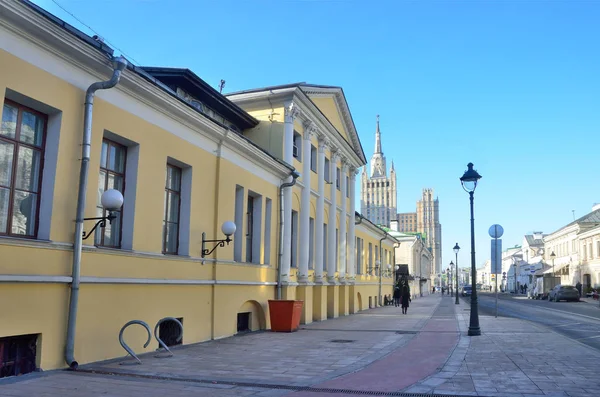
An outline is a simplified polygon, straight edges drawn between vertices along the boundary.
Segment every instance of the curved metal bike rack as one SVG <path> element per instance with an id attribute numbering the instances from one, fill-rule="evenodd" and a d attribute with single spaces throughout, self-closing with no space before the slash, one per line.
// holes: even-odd
<path id="1" fill-rule="evenodd" d="M 123 334 L 125 329 L 129 326 L 135 324 L 141 325 L 146 329 L 148 334 L 148 338 L 147 342 L 142 346 L 145 348 L 149 345 L 152 339 L 152 334 L 149 326 L 146 322 L 139 320 L 132 320 L 125 324 L 121 329 L 119 335 L 119 341 L 121 345 L 127 352 L 131 356 L 137 361 L 135 362 L 121 362 L 120 365 L 137 365 L 141 364 L 141 361 L 136 355 L 133 351 L 125 342 L 123 338 Z"/>
<path id="2" fill-rule="evenodd" d="M 175 318 L 171 317 L 165 317 L 158 321 L 154 329 L 154 335 L 159 343 L 160 347 L 156 350 L 160 352 L 161 346 L 167 353 L 168 351 L 167 355 L 162 355 L 159 353 L 153 357 L 160 358 L 165 358 L 172 357 L 173 354 L 164 342 L 160 338 L 158 334 L 159 327 L 163 322 L 171 320 L 178 324 L 180 329 L 180 333 L 176 341 L 178 342 L 182 340 L 183 334 L 183 326 L 179 320 Z"/>

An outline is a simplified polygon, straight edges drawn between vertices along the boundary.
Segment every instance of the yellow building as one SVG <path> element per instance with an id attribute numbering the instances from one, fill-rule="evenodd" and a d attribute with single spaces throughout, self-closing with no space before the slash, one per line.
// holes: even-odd
<path id="1" fill-rule="evenodd" d="M 243 102 L 241 93 L 226 99 L 187 69 L 139 68 L 113 56 L 111 48 L 73 28 L 30 3 L 0 0 L 0 102 L 3 108 L 0 135 L 0 300 L 6 303 L 0 315 L 0 344 L 15 344 L 30 364 L 5 370 L 5 375 L 27 372 L 35 368 L 50 369 L 124 356 L 117 337 L 122 326 L 130 320 L 142 320 L 152 328 L 163 317 L 174 317 L 184 324 L 183 344 L 227 337 L 244 330 L 269 329 L 268 300 L 279 297 L 304 300 L 304 323 L 349 314 L 378 304 L 379 295 L 391 293 L 391 273 L 387 264 L 393 264 L 394 239 L 354 214 L 354 174 L 366 162 L 342 92 L 337 87 L 316 87 L 314 95 L 295 85 L 292 96 L 282 96 L 274 109 L 263 106 L 261 100 Z M 223 240 L 222 225 L 229 220 L 237 224 L 230 242 L 204 256 L 202 239 Z M 126 330 L 127 343 L 139 354 L 157 348 L 156 342 L 144 350 L 145 332 L 139 327 Z M 121 191 L 124 205 L 113 208 L 101 193 L 113 189 Z M 98 219 L 110 215 L 112 219 L 91 232 Z M 219 242 L 205 245 L 208 252 Z M 164 326 L 165 338 L 173 337 Z M 324 156 L 330 164 L 326 173 Z M 337 175 L 335 186 L 330 175 Z"/>

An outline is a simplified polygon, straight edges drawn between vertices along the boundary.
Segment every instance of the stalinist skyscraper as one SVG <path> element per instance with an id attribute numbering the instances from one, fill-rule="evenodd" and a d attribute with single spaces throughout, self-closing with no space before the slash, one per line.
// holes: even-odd
<path id="1" fill-rule="evenodd" d="M 363 170 L 361 181 L 361 213 L 372 222 L 378 225 L 390 227 L 390 221 L 396 219 L 396 202 L 397 198 L 396 181 L 396 175 L 393 160 L 390 168 L 389 177 L 387 175 L 386 159 L 382 150 L 381 135 L 378 114 L 377 119 L 375 137 L 375 150 L 370 162 L 370 174 L 368 176 L 366 166 Z"/>

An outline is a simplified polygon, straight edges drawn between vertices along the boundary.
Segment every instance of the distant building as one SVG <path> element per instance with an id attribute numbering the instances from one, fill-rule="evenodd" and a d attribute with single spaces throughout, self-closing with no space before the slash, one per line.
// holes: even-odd
<path id="1" fill-rule="evenodd" d="M 434 258 L 434 271 L 436 274 L 441 272 L 442 266 L 441 246 L 442 242 L 441 225 L 439 221 L 439 200 L 434 197 L 434 189 L 423 189 L 422 195 L 422 199 L 417 202 L 417 232 L 424 234 L 426 240 L 426 244 L 432 251 Z"/>
<path id="2" fill-rule="evenodd" d="M 393 162 L 392 160 L 389 178 L 387 174 L 386 159 L 382 150 L 381 135 L 378 114 L 377 119 L 375 139 L 375 149 L 370 164 L 370 173 L 368 176 L 366 166 L 363 170 L 361 181 L 361 213 L 372 222 L 378 225 L 389 227 L 391 221 L 396 219 L 396 202 L 397 198 L 396 181 L 396 175 Z"/>
<path id="3" fill-rule="evenodd" d="M 410 233 L 417 233 L 417 212 L 410 212 L 408 213 L 397 213 L 398 230 L 399 232 Z"/>

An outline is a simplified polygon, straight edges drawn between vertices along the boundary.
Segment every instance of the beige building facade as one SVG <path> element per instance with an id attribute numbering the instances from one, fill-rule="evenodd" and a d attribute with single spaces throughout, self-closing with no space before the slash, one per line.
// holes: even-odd
<path id="1" fill-rule="evenodd" d="M 423 234 L 425 239 L 426 245 L 432 250 L 434 265 L 434 271 L 436 274 L 441 272 L 442 268 L 442 263 L 441 246 L 442 242 L 441 225 L 439 219 L 439 200 L 434 197 L 434 189 L 427 188 L 422 190 L 422 198 L 417 203 L 417 232 Z"/>

